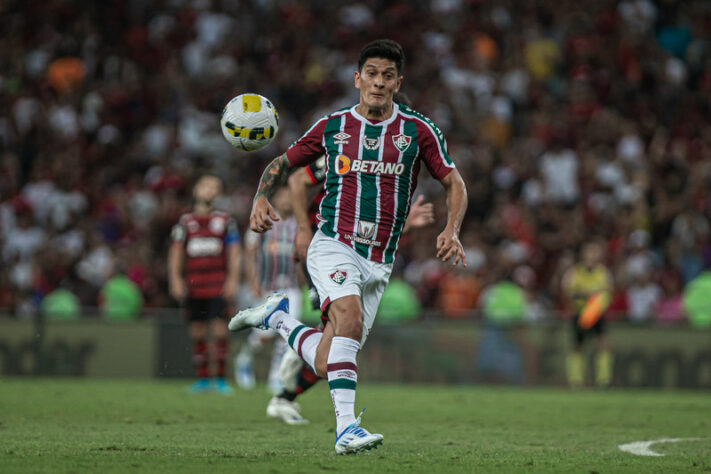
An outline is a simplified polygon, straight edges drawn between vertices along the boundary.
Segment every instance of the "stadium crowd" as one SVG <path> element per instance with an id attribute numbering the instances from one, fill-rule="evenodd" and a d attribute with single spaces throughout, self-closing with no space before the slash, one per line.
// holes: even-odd
<path id="1" fill-rule="evenodd" d="M 366 40 L 387 36 L 401 43 L 407 55 L 404 89 L 415 109 L 431 117 L 445 131 L 450 151 L 468 186 L 469 207 L 462 235 L 469 264 L 457 270 L 434 259 L 434 243 L 444 221 L 405 239 L 395 269 L 416 289 L 424 307 L 438 309 L 451 317 L 469 317 L 483 287 L 503 277 L 511 277 L 529 294 L 529 319 L 547 319 L 563 311 L 559 280 L 585 241 L 605 242 L 606 262 L 616 278 L 610 317 L 640 321 L 682 321 L 681 294 L 685 284 L 711 265 L 711 122 L 711 4 L 700 0 L 561 0 L 539 1 L 463 0 L 326 2 L 312 1 L 107 0 L 103 2 L 10 0 L 0 4 L 0 268 L 0 306 L 21 317 L 35 315 L 43 297 L 59 287 L 72 291 L 84 306 L 97 305 L 101 289 L 113 274 L 123 273 L 139 286 L 147 307 L 175 306 L 167 292 L 166 261 L 170 229 L 190 202 L 190 186 L 201 173 L 211 171 L 224 178 L 226 193 L 220 206 L 235 215 L 244 232 L 256 183 L 265 163 L 286 148 L 320 114 L 358 101 L 352 78 L 357 51 Z M 267 150 L 248 154 L 232 149 L 221 136 L 218 114 L 232 96 L 249 90 L 270 98 L 280 111 L 280 132 Z M 444 210 L 441 186 L 423 175 L 418 191 Z"/>

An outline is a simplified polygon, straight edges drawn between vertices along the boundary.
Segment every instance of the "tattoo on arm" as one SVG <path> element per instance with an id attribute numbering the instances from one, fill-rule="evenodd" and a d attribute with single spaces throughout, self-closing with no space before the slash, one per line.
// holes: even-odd
<path id="1" fill-rule="evenodd" d="M 278 187 L 286 183 L 289 172 L 289 162 L 285 153 L 272 161 L 265 169 L 261 177 L 257 192 L 254 198 L 255 200 L 260 197 L 271 198 L 277 187 Z"/>

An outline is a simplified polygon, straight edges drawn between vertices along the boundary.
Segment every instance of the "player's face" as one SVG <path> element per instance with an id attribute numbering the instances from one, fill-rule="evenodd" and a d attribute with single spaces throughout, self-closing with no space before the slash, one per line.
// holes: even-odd
<path id="1" fill-rule="evenodd" d="M 399 89 L 403 79 L 398 73 L 395 62 L 384 58 L 368 58 L 361 70 L 355 72 L 355 87 L 360 90 L 360 100 L 361 104 L 373 109 L 379 109 L 387 107 L 392 103 L 393 96 Z"/>
<path id="2" fill-rule="evenodd" d="M 221 191 L 221 182 L 215 177 L 206 176 L 200 179 L 196 184 L 194 190 L 194 196 L 197 201 L 206 202 L 208 203 L 213 201 L 218 196 Z"/>

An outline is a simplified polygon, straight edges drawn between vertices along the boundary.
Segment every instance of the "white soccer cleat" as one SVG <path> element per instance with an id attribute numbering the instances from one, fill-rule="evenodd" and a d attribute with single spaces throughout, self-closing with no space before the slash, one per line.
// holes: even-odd
<path id="1" fill-rule="evenodd" d="M 355 422 L 344 429 L 341 433 L 337 435 L 335 442 L 335 449 L 337 454 L 354 454 L 372 449 L 375 449 L 383 443 L 383 434 L 371 433 L 360 426 L 361 417 L 365 409 L 363 409 Z"/>
<path id="2" fill-rule="evenodd" d="M 249 327 L 256 327 L 262 329 L 269 329 L 269 320 L 274 312 L 281 310 L 287 313 L 289 312 L 289 301 L 286 295 L 279 293 L 274 293 L 266 299 L 264 303 L 258 306 L 240 311 L 230 320 L 228 327 L 230 331 L 238 331 L 243 330 Z"/>
<path id="3" fill-rule="evenodd" d="M 266 413 L 268 417 L 272 418 L 279 419 L 290 425 L 299 425 L 308 424 L 310 421 L 302 417 L 300 413 L 300 407 L 298 403 L 274 396 L 270 401 L 267 407 Z"/>

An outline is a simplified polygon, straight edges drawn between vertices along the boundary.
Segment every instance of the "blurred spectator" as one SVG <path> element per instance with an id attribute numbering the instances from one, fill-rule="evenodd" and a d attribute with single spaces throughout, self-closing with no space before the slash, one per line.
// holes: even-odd
<path id="1" fill-rule="evenodd" d="M 502 280 L 486 288 L 483 293 L 481 303 L 485 324 L 479 343 L 479 350 L 477 358 L 477 368 L 489 383 L 504 382 L 521 384 L 525 381 L 532 382 L 528 376 L 535 372 L 531 369 L 535 364 L 535 354 L 529 341 L 524 325 L 527 304 L 525 292 L 517 285 L 509 280 Z"/>
<path id="2" fill-rule="evenodd" d="M 707 271 L 702 274 L 688 284 L 684 291 L 682 304 L 692 326 L 693 327 L 705 329 L 711 327 L 711 298 L 708 297 L 711 292 L 711 272 Z"/>
<path id="3" fill-rule="evenodd" d="M 13 228 L 8 230 L 4 239 L 3 252 L 3 259 L 9 261 L 13 259 L 17 259 L 19 263 L 26 263 L 30 261 L 35 253 L 46 241 L 47 237 L 45 231 L 40 227 L 33 223 L 33 219 L 32 208 L 28 202 L 21 198 L 16 198 L 13 202 L 16 224 Z"/>
<path id="4" fill-rule="evenodd" d="M 548 200 L 556 204 L 569 205 L 574 204 L 579 197 L 578 178 L 578 173 L 579 163 L 577 155 L 574 151 L 568 148 L 564 148 L 560 142 L 556 141 L 553 147 L 542 155 L 540 159 L 540 169 L 544 182 L 545 195 Z"/>
<path id="5" fill-rule="evenodd" d="M 439 283 L 437 294 L 437 307 L 442 310 L 444 315 L 451 318 L 460 318 L 472 315 L 473 311 L 476 307 L 481 289 L 481 284 L 475 275 L 465 269 L 452 269 L 443 275 Z"/>
<path id="6" fill-rule="evenodd" d="M 68 320 L 80 318 L 80 306 L 78 297 L 67 289 L 59 288 L 45 296 L 42 301 L 40 309 L 44 316 L 50 319 L 57 320 Z"/>
<path id="7" fill-rule="evenodd" d="M 685 319 L 682 307 L 682 287 L 680 277 L 674 273 L 663 275 L 661 286 L 663 293 L 657 302 L 654 312 L 658 322 L 666 324 L 672 324 L 681 322 Z"/>
<path id="8" fill-rule="evenodd" d="M 384 323 L 399 323 L 417 319 L 420 313 L 421 308 L 414 291 L 406 282 L 399 278 L 392 278 L 383 294 L 381 302 L 377 313 L 379 322 Z"/>
<path id="9" fill-rule="evenodd" d="M 656 2 L 651 0 L 519 2 L 437 0 L 385 2 L 189 2 L 50 2 L 38 9 L 33 2 L 8 1 L 0 9 L 0 105 L 0 259 L 6 275 L 0 279 L 0 305 L 10 305 L 19 313 L 33 315 L 43 297 L 68 278 L 82 305 L 91 305 L 115 268 L 125 268 L 140 287 L 147 305 L 170 305 L 165 267 L 169 230 L 191 198 L 186 185 L 208 170 L 219 174 L 227 184 L 225 205 L 246 228 L 251 194 L 265 163 L 300 135 L 320 112 L 353 104 L 354 38 L 380 38 L 383 24 L 406 49 L 408 86 L 417 109 L 442 125 L 451 153 L 468 186 L 470 203 L 460 239 L 487 259 L 482 269 L 452 275 L 433 258 L 435 231 L 402 242 L 397 264 L 425 308 L 441 308 L 450 315 L 467 313 L 476 305 L 479 289 L 515 257 L 533 283 L 524 285 L 528 299 L 561 308 L 560 274 L 566 269 L 568 256 L 587 242 L 605 239 L 609 252 L 607 264 L 620 273 L 611 306 L 625 315 L 627 292 L 622 280 L 648 274 L 664 283 L 665 274 L 678 271 L 685 285 L 711 265 L 710 227 L 711 147 L 711 63 L 709 56 L 711 9 L 706 1 Z M 217 125 L 222 107 L 234 94 L 254 90 L 269 97 L 280 111 L 281 127 L 271 148 L 247 155 L 234 150 L 224 140 Z M 444 198 L 438 184 L 423 178 L 419 190 L 435 202 Z"/>
<path id="10" fill-rule="evenodd" d="M 627 290 L 627 299 L 629 307 L 628 315 L 631 321 L 638 322 L 652 321 L 654 318 L 654 312 L 658 304 L 662 297 L 662 289 L 652 279 L 652 275 L 648 272 L 636 274 Z"/>
<path id="11" fill-rule="evenodd" d="M 132 281 L 124 275 L 119 274 L 112 277 L 103 285 L 100 295 L 100 305 L 104 317 L 111 320 L 127 320 L 136 319 L 140 314 L 143 304 L 143 299 L 139 287 Z"/>

